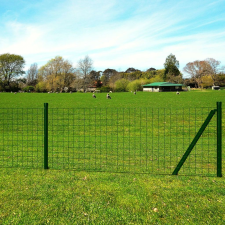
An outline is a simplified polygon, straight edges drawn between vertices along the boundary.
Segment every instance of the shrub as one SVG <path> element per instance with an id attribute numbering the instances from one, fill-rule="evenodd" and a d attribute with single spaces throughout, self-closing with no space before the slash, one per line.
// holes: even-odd
<path id="1" fill-rule="evenodd" d="M 109 86 L 104 86 L 100 88 L 98 88 L 96 89 L 101 91 L 99 92 L 109 92 L 111 90 Z"/>
<path id="2" fill-rule="evenodd" d="M 201 87 L 204 88 L 211 88 L 213 85 L 213 81 L 211 77 L 212 76 L 203 76 L 202 78 L 202 82 Z"/>
<path id="3" fill-rule="evenodd" d="M 26 92 L 34 91 L 34 87 L 32 86 L 27 86 L 22 89 L 22 90 Z"/>
<path id="4" fill-rule="evenodd" d="M 129 81 L 123 78 L 124 79 L 117 80 L 115 83 L 115 91 L 118 92 L 125 92 L 128 84 L 129 84 Z"/>
<path id="5" fill-rule="evenodd" d="M 123 88 L 115 88 L 115 90 L 113 91 L 118 92 L 125 92 L 127 90 Z"/>
<path id="6" fill-rule="evenodd" d="M 40 82 L 36 85 L 35 90 L 37 92 L 47 92 L 46 85 L 44 82 Z"/>
<path id="7" fill-rule="evenodd" d="M 137 91 L 135 90 L 141 91 L 142 89 L 141 82 L 139 80 L 135 80 L 133 81 L 128 84 L 126 89 L 128 90 L 126 91 Z"/>
<path id="8" fill-rule="evenodd" d="M 135 90 L 139 91 L 142 91 L 143 89 L 142 85 L 150 83 L 150 80 L 148 79 L 137 79 L 139 80 L 135 80 L 131 82 L 127 85 L 127 91 L 137 91 Z"/>

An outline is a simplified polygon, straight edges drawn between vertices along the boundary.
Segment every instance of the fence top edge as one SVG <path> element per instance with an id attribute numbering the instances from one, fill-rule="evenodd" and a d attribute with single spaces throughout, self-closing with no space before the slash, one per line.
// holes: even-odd
<path id="1" fill-rule="evenodd" d="M 48 109 L 79 109 L 115 109 L 113 110 L 120 109 L 158 109 L 175 110 L 180 110 L 197 109 L 206 109 L 213 110 L 217 108 L 212 106 L 210 107 L 189 107 L 183 108 L 185 107 L 180 108 L 168 107 L 155 107 L 157 108 L 151 107 L 120 107 L 91 107 L 83 107 L 75 108 L 77 107 L 69 108 L 70 107 L 66 108 L 52 107 L 48 107 Z M 11 110 L 24 109 L 44 109 L 44 107 L 40 108 L 29 108 L 23 107 L 25 108 L 0 108 L 0 110 L 13 109 Z"/>
<path id="2" fill-rule="evenodd" d="M 215 107 L 192 107 L 182 108 L 166 107 L 156 107 L 158 108 L 150 107 L 115 107 L 117 108 L 113 107 L 91 107 L 93 108 L 88 107 L 70 108 L 64 108 L 52 107 L 48 107 L 48 109 L 76 109 L 74 110 L 81 109 L 105 109 L 103 110 L 108 109 L 112 110 L 121 109 L 137 109 L 135 110 L 142 109 L 157 109 L 174 110 L 180 110 L 197 109 L 206 109 L 213 110 L 217 108 Z"/>
<path id="3" fill-rule="evenodd" d="M 0 108 L 0 110 L 10 110 L 8 109 L 13 110 L 26 109 L 33 109 L 37 110 L 38 109 L 42 110 L 45 108 Z"/>

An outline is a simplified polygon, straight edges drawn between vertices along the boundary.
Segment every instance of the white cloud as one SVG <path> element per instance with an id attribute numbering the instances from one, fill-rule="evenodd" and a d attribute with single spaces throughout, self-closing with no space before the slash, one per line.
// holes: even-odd
<path id="1" fill-rule="evenodd" d="M 6 24 L 6 29 L 11 37 L 8 41 L 5 36 L 5 40 L 6 45 L 0 45 L 1 49 L 1 51 L 6 52 L 14 52 L 21 55 L 25 54 L 34 54 L 42 52 L 43 50 L 41 47 L 43 43 L 43 41 L 39 41 L 43 38 L 43 33 L 40 27 L 34 26 L 28 24 L 28 25 L 16 22 L 10 22 Z"/>
<path id="2" fill-rule="evenodd" d="M 140 69 L 148 69 L 149 67 L 162 68 L 166 58 L 170 53 L 175 54 L 180 63 L 181 70 L 188 62 L 209 57 L 212 57 L 225 63 L 224 49 L 225 43 L 225 34 L 224 30 L 225 26 L 207 29 L 213 24 L 216 24 L 222 20 L 217 13 L 213 14 L 212 18 L 208 17 L 198 20 L 199 15 L 212 11 L 212 8 L 217 6 L 223 1 L 218 1 L 209 7 L 210 1 L 206 0 L 204 5 L 200 8 L 201 2 L 196 0 L 193 4 L 187 1 L 171 1 L 166 4 L 162 1 L 126 1 L 122 2 L 117 0 L 107 1 L 98 0 L 92 1 L 67 0 L 55 2 L 51 6 L 48 0 L 48 6 L 43 10 L 43 14 L 35 15 L 35 22 L 30 22 L 29 17 L 20 21 L 19 19 L 12 19 L 2 25 L 0 24 L 4 32 L 0 33 L 0 53 L 8 52 L 23 55 L 28 66 L 36 61 L 40 66 L 44 64 L 49 60 L 57 55 L 61 55 L 72 61 L 76 64 L 78 60 L 88 54 L 94 61 L 94 65 L 96 69 L 117 68 L 125 69 L 129 67 L 134 67 Z M 36 7 L 40 10 L 40 5 Z"/>

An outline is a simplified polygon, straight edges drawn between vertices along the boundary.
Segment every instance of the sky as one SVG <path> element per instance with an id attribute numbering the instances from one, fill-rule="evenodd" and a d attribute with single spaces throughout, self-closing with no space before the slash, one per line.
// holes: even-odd
<path id="1" fill-rule="evenodd" d="M 0 0 L 0 54 L 8 53 L 22 55 L 26 61 L 25 70 L 29 68 L 31 64 L 37 63 L 39 67 L 44 65 L 51 59 L 57 56 L 61 56 L 70 61 L 76 68 L 78 61 L 88 55 L 93 61 L 94 70 L 104 70 L 108 68 L 124 71 L 131 67 L 144 71 L 151 67 L 163 70 L 166 57 L 171 54 L 175 55 L 180 65 L 179 69 L 183 73 L 183 68 L 187 63 L 208 58 L 213 58 L 220 61 L 221 65 L 225 65 L 225 0 L 109 0 Z"/>

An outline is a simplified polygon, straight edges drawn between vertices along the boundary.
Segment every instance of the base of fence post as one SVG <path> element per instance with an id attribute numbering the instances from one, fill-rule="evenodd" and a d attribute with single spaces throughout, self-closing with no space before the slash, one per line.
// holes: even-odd
<path id="1" fill-rule="evenodd" d="M 44 103 L 44 169 L 49 169 L 48 164 L 48 103 Z"/>

